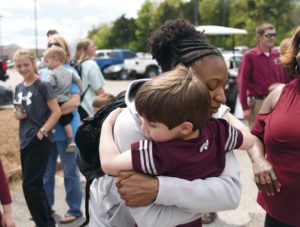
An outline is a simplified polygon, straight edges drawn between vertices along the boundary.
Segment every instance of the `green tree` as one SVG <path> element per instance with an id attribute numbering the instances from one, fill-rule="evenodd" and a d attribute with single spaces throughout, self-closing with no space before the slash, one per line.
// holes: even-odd
<path id="1" fill-rule="evenodd" d="M 131 48 L 134 50 L 142 52 L 147 52 L 148 50 L 148 45 L 147 41 L 150 33 L 152 29 L 151 24 L 154 7 L 150 0 L 146 0 L 139 11 L 138 12 L 138 16 L 135 22 L 136 27 L 135 34 L 136 39 L 131 43 Z"/>
<path id="2" fill-rule="evenodd" d="M 120 17 L 114 22 L 112 27 L 108 36 L 108 45 L 112 48 L 129 48 L 132 41 L 135 40 L 135 31 L 136 27 L 133 18 L 128 19 L 123 15 Z"/>
<path id="3" fill-rule="evenodd" d="M 97 28 L 95 28 L 88 32 L 88 38 L 89 38 L 94 41 L 94 42 L 98 49 L 102 49 L 109 48 L 108 38 L 111 30 L 112 26 L 111 24 L 105 24 Z"/>

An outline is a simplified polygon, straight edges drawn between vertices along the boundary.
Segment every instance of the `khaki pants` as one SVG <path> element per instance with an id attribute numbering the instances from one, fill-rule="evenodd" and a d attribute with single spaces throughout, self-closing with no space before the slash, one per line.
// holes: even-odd
<path id="1" fill-rule="evenodd" d="M 249 119 L 249 127 L 252 128 L 252 126 L 255 120 L 256 116 L 260 109 L 264 100 L 265 99 L 261 99 L 251 98 L 250 101 L 249 105 L 252 117 L 250 121 Z"/>

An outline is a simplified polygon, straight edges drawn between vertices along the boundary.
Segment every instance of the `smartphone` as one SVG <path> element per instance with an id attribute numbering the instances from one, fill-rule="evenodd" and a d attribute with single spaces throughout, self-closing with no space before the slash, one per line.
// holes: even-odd
<path id="1" fill-rule="evenodd" d="M 26 111 L 22 103 L 17 102 L 13 101 L 15 102 L 13 103 L 16 110 L 22 113 L 26 113 Z"/>

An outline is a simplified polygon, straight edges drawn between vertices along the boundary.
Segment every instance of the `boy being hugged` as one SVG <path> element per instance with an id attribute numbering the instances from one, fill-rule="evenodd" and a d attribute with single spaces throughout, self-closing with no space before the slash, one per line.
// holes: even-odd
<path id="1" fill-rule="evenodd" d="M 148 139 L 131 144 L 131 149 L 121 154 L 113 138 L 113 126 L 117 117 L 121 110 L 118 109 L 112 112 L 105 121 L 102 126 L 100 142 L 100 158 L 103 171 L 109 175 L 118 176 L 120 171 L 125 170 L 134 170 L 153 175 L 161 175 L 177 177 L 189 180 L 218 176 L 223 172 L 225 164 L 225 153 L 234 149 L 241 149 L 246 150 L 252 147 L 254 143 L 254 137 L 249 133 L 244 133 L 230 125 L 226 120 L 211 118 L 210 102 L 210 96 L 207 87 L 195 73 L 190 69 L 180 66 L 179 67 L 143 84 L 136 94 L 135 102 L 135 106 L 142 123 L 141 128 Z M 190 223 L 194 226 L 201 226 L 201 217 Z M 147 223 L 136 223 L 140 226 L 147 226 Z"/>

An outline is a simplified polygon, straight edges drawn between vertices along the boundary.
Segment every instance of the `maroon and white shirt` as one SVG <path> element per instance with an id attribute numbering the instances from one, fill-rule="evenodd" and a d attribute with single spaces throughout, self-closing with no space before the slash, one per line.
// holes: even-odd
<path id="1" fill-rule="evenodd" d="M 190 180 L 209 177 L 218 176 L 223 172 L 225 164 L 225 153 L 239 147 L 243 140 L 242 132 L 232 126 L 226 121 L 222 119 L 215 119 L 213 118 L 208 120 L 206 124 L 200 130 L 200 136 L 194 139 L 186 140 L 177 139 L 164 142 L 157 142 L 149 140 L 144 140 L 131 144 L 133 170 L 153 175 L 160 175 L 177 177 Z"/>

